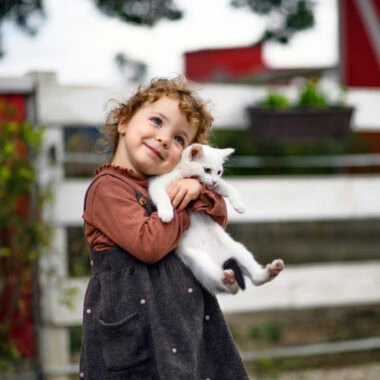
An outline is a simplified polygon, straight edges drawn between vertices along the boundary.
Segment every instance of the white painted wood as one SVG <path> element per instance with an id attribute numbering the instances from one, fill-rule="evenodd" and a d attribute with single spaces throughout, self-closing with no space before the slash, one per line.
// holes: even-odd
<path id="1" fill-rule="evenodd" d="M 64 328 L 44 325 L 40 331 L 40 344 L 41 362 L 45 375 L 44 379 L 49 380 L 69 380 L 69 376 L 65 374 L 58 374 L 54 373 L 50 374 L 46 370 L 49 368 L 60 367 L 69 365 L 71 361 L 70 354 L 70 340 L 68 331 Z"/>
<path id="2" fill-rule="evenodd" d="M 272 309 L 294 309 L 312 307 L 330 307 L 376 303 L 380 301 L 380 261 L 369 261 L 371 262 L 340 263 L 286 266 L 284 270 L 275 280 L 260 287 L 255 287 L 250 284 L 244 292 L 240 292 L 234 296 L 228 295 L 222 295 L 218 296 L 221 307 L 225 313 L 248 312 Z"/>
<path id="3" fill-rule="evenodd" d="M 244 214 L 239 214 L 234 211 L 227 200 L 230 223 L 253 222 L 320 220 L 372 218 L 380 216 L 380 203 L 378 195 L 380 191 L 380 176 L 330 176 L 308 177 L 268 177 L 227 179 L 229 183 L 236 186 L 248 208 Z M 67 180 L 57 187 L 54 216 L 55 214 L 57 223 L 67 225 L 82 225 L 83 200 L 85 192 L 90 180 L 82 181 Z"/>
<path id="4" fill-rule="evenodd" d="M 132 82 L 122 87 L 68 86 L 60 85 L 54 73 L 36 73 L 30 77 L 36 79 L 37 97 L 37 114 L 40 122 L 44 125 L 85 124 L 102 125 L 107 111 L 111 105 L 107 102 L 111 99 L 125 100 L 135 91 L 137 84 Z M 211 102 L 211 110 L 215 117 L 214 128 L 248 128 L 249 122 L 246 107 L 255 103 L 262 99 L 267 92 L 267 86 L 238 85 L 234 84 L 206 84 L 195 87 L 203 98 Z M 352 126 L 354 130 L 380 130 L 380 89 L 357 88 L 348 90 L 347 97 L 347 102 L 355 107 L 355 111 Z M 279 90 L 294 98 L 294 88 L 286 87 L 279 87 Z"/>
<path id="5" fill-rule="evenodd" d="M 380 202 L 378 196 L 380 192 L 380 176 L 315 176 L 311 177 L 273 177 L 241 179 L 232 179 L 228 181 L 237 188 L 246 204 L 247 211 L 243 214 L 238 214 L 228 205 L 230 222 L 271 221 L 293 221 L 316 220 L 351 219 L 378 217 L 380 213 Z"/>
<path id="6" fill-rule="evenodd" d="M 55 210 L 56 220 L 59 224 L 70 225 L 82 225 L 83 223 L 82 217 L 84 204 L 84 199 L 87 188 L 91 181 L 92 180 L 86 180 L 82 181 L 78 180 L 66 180 L 57 190 L 55 204 Z"/>
<path id="7" fill-rule="evenodd" d="M 222 309 L 225 313 L 248 312 L 276 309 L 294 309 L 312 307 L 331 307 L 360 304 L 367 304 L 380 302 L 380 261 L 372 261 L 368 262 L 319 264 L 309 265 L 290 265 L 273 281 L 257 288 L 248 283 L 247 289 L 235 295 L 219 295 L 218 298 Z M 59 291 L 53 299 L 51 323 L 55 325 L 75 325 L 81 323 L 84 294 L 88 279 L 78 279 L 64 280 L 61 289 L 73 287 L 77 289 L 77 298 L 73 309 L 68 308 L 59 301 L 60 297 Z"/>
<path id="8" fill-rule="evenodd" d="M 12 77 L 6 76 L 8 77 L 0 77 L 0 94 L 32 94 L 34 88 L 34 84 L 32 79 L 27 77 Z"/>
<path id="9" fill-rule="evenodd" d="M 373 338 L 368 338 L 352 340 L 347 340 L 335 342 L 326 342 L 302 345 L 276 347 L 252 351 L 245 351 L 241 352 L 241 356 L 244 361 L 255 360 L 267 358 L 275 359 L 284 358 L 295 358 L 323 355 L 329 355 L 374 350 L 378 350 L 380 347 L 380 337 L 371 337 Z"/>
<path id="10" fill-rule="evenodd" d="M 357 88 L 359 89 L 351 89 L 348 91 L 347 98 L 348 103 L 355 106 L 355 112 L 353 116 L 352 124 L 352 128 L 358 131 L 362 130 L 375 131 L 380 131 L 380 90 L 375 88 L 371 89 Z"/>
<path id="11" fill-rule="evenodd" d="M 52 311 L 50 323 L 57 326 L 65 326 L 82 324 L 83 302 L 88 281 L 88 278 L 80 278 L 70 279 L 66 278 L 61 282 L 59 286 L 52 289 L 54 296 L 50 306 Z M 72 297 L 70 301 L 73 304 L 69 305 L 62 301 L 66 296 L 66 294 L 70 294 L 72 289 L 75 293 L 71 295 Z M 65 292 L 69 291 L 69 293 Z"/>

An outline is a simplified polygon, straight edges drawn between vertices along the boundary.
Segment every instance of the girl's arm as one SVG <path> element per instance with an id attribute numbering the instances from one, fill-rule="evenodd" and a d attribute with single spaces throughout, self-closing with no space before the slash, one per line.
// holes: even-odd
<path id="1" fill-rule="evenodd" d="M 157 262 L 177 246 L 182 235 L 188 227 L 190 223 L 188 212 L 175 210 L 173 220 L 169 223 L 162 223 L 155 211 L 149 217 L 145 210 L 137 201 L 134 191 L 118 179 L 108 177 L 99 179 L 91 188 L 87 196 L 86 209 L 83 218 L 94 234 L 99 233 L 106 235 L 108 239 L 142 261 L 148 264 Z"/>
<path id="2" fill-rule="evenodd" d="M 214 191 L 207 188 L 205 185 L 200 183 L 197 179 L 185 178 L 176 181 L 170 184 L 167 191 L 173 206 L 175 208 L 179 211 L 185 209 L 188 205 L 195 211 L 204 211 L 209 215 L 219 224 L 224 228 L 227 223 L 227 210 L 225 201 L 223 197 Z"/>
<path id="3" fill-rule="evenodd" d="M 219 224 L 224 228 L 226 227 L 227 223 L 227 209 L 225 199 L 220 195 L 214 191 L 208 188 L 204 185 L 202 185 L 201 193 L 198 199 L 191 204 L 191 208 L 196 211 L 204 211 L 209 215 Z"/>

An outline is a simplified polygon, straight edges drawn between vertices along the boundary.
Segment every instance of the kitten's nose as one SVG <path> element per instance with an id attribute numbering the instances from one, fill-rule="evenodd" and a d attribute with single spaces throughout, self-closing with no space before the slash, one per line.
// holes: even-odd
<path id="1" fill-rule="evenodd" d="M 214 187 L 217 183 L 218 182 L 213 180 L 212 183 L 212 184 Z"/>

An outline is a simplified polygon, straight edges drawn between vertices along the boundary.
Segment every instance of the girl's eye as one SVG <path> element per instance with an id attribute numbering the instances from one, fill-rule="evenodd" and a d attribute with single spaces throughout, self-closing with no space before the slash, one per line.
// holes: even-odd
<path id="1" fill-rule="evenodd" d="M 181 144 L 182 145 L 186 144 L 185 143 L 185 142 L 184 138 L 180 136 L 176 136 L 175 139 L 175 140 Z"/>
<path id="2" fill-rule="evenodd" d="M 152 119 L 151 117 L 151 121 L 157 126 L 162 126 L 162 121 L 161 119 L 157 117 L 153 117 Z"/>
<path id="3" fill-rule="evenodd" d="M 211 174 L 211 169 L 209 168 L 204 168 L 205 173 L 207 174 Z"/>

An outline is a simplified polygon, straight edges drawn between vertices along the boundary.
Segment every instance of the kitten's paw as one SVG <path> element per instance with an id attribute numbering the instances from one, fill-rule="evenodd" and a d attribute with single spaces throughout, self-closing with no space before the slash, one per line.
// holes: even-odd
<path id="1" fill-rule="evenodd" d="M 162 222 L 166 223 L 170 222 L 173 218 L 174 217 L 174 213 L 172 208 L 162 208 L 158 210 L 158 215 Z"/>
<path id="2" fill-rule="evenodd" d="M 234 201 L 229 200 L 231 201 L 231 204 L 235 211 L 237 211 L 239 213 L 244 213 L 246 209 L 246 208 L 243 202 L 234 200 Z"/>
<path id="3" fill-rule="evenodd" d="M 267 269 L 270 275 L 271 280 L 272 279 L 278 275 L 284 268 L 285 266 L 283 260 L 279 259 L 276 259 L 271 263 L 267 265 Z"/>
<path id="4" fill-rule="evenodd" d="M 231 285 L 225 285 L 228 290 L 228 293 L 233 294 L 237 294 L 240 289 L 240 288 L 236 281 Z"/>
<path id="5" fill-rule="evenodd" d="M 238 284 L 236 280 L 235 281 L 235 276 L 234 271 L 230 269 L 227 269 L 223 271 L 223 276 L 222 281 L 224 285 L 227 289 L 227 292 L 232 294 L 236 294 L 239 290 L 240 289 Z"/>
<path id="6" fill-rule="evenodd" d="M 245 212 L 246 210 L 245 205 L 241 203 L 239 204 L 234 206 L 234 208 L 237 212 L 241 214 Z"/>

